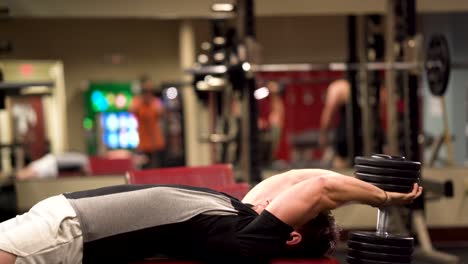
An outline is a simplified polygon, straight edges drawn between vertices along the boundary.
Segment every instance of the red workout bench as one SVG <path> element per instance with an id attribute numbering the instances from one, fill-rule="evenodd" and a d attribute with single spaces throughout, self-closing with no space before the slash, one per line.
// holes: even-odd
<path id="1" fill-rule="evenodd" d="M 95 176 L 100 175 L 114 175 L 118 174 L 123 175 L 128 171 L 134 170 L 133 162 L 131 158 L 109 158 L 97 156 L 89 156 L 89 163 L 91 175 Z"/>
<path id="2" fill-rule="evenodd" d="M 130 171 L 127 175 L 128 182 L 134 184 L 179 184 L 209 188 L 214 187 L 227 185 L 235 183 L 232 167 L 230 164 L 216 164 L 207 166 L 177 167 Z"/>
<path id="3" fill-rule="evenodd" d="M 241 200 L 250 189 L 249 185 L 245 183 L 236 183 L 234 177 L 232 165 L 228 164 L 214 164 L 216 165 L 203 166 L 181 167 L 177 167 L 154 169 L 129 171 L 127 174 L 127 183 L 134 184 L 176 184 L 209 188 L 222 192 L 237 198 Z"/>
<path id="4" fill-rule="evenodd" d="M 272 264 L 340 264 L 336 259 L 330 258 L 323 258 L 321 259 L 315 260 L 297 259 L 298 260 L 292 259 L 280 259 L 272 261 Z"/>
<path id="5" fill-rule="evenodd" d="M 119 175 L 125 175 L 126 172 L 135 169 L 133 162 L 130 158 L 109 158 L 98 156 L 91 156 L 88 158 L 89 164 L 89 176 Z M 77 168 L 70 171 L 60 171 L 58 177 L 84 176 L 84 172 L 81 168 Z"/>
<path id="6" fill-rule="evenodd" d="M 330 258 L 331 259 L 325 258 L 316 260 L 294 259 L 280 259 L 272 261 L 271 264 L 340 264 L 337 260 Z M 133 262 L 130 264 L 201 264 L 203 263 L 197 262 L 184 261 L 170 260 L 166 260 L 160 259 L 162 260 L 149 260 L 141 262 Z"/>

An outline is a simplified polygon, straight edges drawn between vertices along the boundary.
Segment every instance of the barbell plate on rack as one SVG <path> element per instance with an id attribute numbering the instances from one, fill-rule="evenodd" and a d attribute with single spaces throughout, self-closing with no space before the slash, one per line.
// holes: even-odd
<path id="1" fill-rule="evenodd" d="M 352 264 L 395 264 L 395 262 L 381 261 L 368 260 L 364 259 L 359 259 L 349 256 L 347 256 L 347 263 Z M 411 260 L 410 262 L 402 262 L 398 264 L 411 264 Z"/>
<path id="2" fill-rule="evenodd" d="M 395 263 L 407 263 L 412 261 L 412 257 L 411 254 L 401 255 L 394 254 L 390 254 L 378 252 L 370 252 L 357 250 L 353 249 L 349 249 L 348 252 L 348 256 L 363 260 L 384 261 Z"/>
<path id="3" fill-rule="evenodd" d="M 349 240 L 352 241 L 369 243 L 377 245 L 392 246 L 400 247 L 413 248 L 414 239 L 411 237 L 407 237 L 395 235 L 387 235 L 381 236 L 373 232 L 367 232 L 362 231 L 358 232 L 351 232 L 349 235 Z"/>
<path id="4" fill-rule="evenodd" d="M 450 53 L 449 51 L 448 42 L 444 35 L 440 34 L 438 34 L 431 36 L 427 49 L 425 68 L 426 73 L 428 82 L 429 88 L 432 94 L 436 96 L 442 96 L 446 91 L 448 87 L 449 77 L 450 77 L 451 63 Z"/>
<path id="5" fill-rule="evenodd" d="M 371 166 L 363 165 L 355 165 L 356 172 L 373 174 L 382 175 L 395 176 L 404 177 L 419 178 L 420 174 L 420 172 L 419 171 L 409 170 L 398 169 L 384 168 Z"/>
<path id="6" fill-rule="evenodd" d="M 347 244 L 349 249 L 354 249 L 363 251 L 374 252 L 379 252 L 388 254 L 407 255 L 412 255 L 413 251 L 413 248 L 405 247 L 387 246 L 383 245 L 379 245 L 368 243 L 349 240 L 348 240 Z"/>
<path id="7" fill-rule="evenodd" d="M 399 169 L 411 170 L 415 170 L 419 171 L 421 167 L 421 163 L 419 162 L 391 159 L 381 158 L 377 158 L 381 156 L 375 155 L 371 157 L 362 157 L 360 156 L 355 158 L 355 164 L 361 165 L 365 165 L 377 167 L 383 167 Z"/>

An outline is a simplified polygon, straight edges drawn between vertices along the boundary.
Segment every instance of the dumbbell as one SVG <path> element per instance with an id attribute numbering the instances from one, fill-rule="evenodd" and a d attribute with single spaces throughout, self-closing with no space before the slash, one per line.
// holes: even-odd
<path id="1" fill-rule="evenodd" d="M 347 262 L 350 264 L 390 264 L 394 263 L 409 264 L 412 262 L 413 247 L 414 242 L 412 237 L 408 237 L 389 234 L 387 231 L 389 215 L 389 207 L 378 209 L 377 224 L 376 232 L 369 232 L 359 231 L 350 233 L 347 241 L 348 249 Z M 393 192 L 410 193 L 415 183 L 419 183 L 421 164 L 418 162 L 406 161 L 404 157 L 377 154 L 370 157 L 355 157 L 355 174 L 357 178 L 370 183 L 386 191 Z"/>

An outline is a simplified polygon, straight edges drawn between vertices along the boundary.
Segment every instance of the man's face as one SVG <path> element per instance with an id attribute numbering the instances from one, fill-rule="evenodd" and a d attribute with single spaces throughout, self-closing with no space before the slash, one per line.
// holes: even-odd
<path id="1" fill-rule="evenodd" d="M 269 82 L 267 85 L 267 87 L 273 95 L 274 94 L 278 94 L 279 92 L 279 87 L 277 83 L 275 82 Z"/>
<path id="2" fill-rule="evenodd" d="M 145 81 L 141 86 L 142 91 L 142 95 L 144 99 L 149 99 L 151 98 L 153 93 L 154 85 L 152 81 Z"/>
<path id="3" fill-rule="evenodd" d="M 148 81 L 143 82 L 141 85 L 142 90 L 146 90 L 147 89 L 152 90 L 154 87 L 154 83 L 150 80 L 146 80 Z"/>

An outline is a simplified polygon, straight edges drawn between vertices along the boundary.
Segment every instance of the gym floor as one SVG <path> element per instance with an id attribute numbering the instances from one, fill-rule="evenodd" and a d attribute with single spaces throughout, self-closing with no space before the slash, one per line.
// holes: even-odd
<path id="1" fill-rule="evenodd" d="M 460 261 L 458 264 L 468 264 L 468 243 L 464 243 L 462 244 L 450 244 L 438 245 L 436 248 L 442 252 L 455 255 L 459 257 Z M 341 245 L 333 256 L 337 259 L 343 264 L 347 263 L 346 260 L 346 255 L 347 253 L 345 245 Z M 413 261 L 413 264 L 439 264 L 442 262 L 436 262 L 420 256 L 416 256 Z"/>

